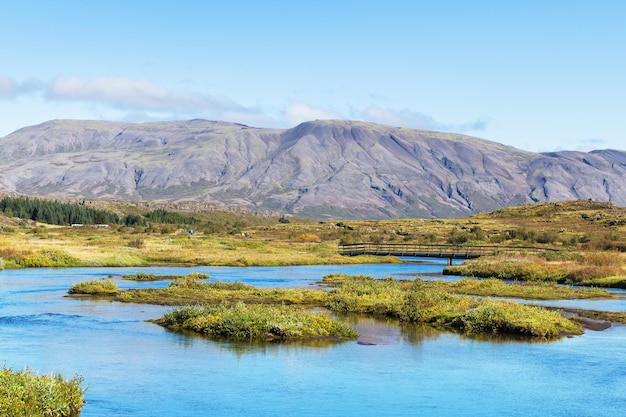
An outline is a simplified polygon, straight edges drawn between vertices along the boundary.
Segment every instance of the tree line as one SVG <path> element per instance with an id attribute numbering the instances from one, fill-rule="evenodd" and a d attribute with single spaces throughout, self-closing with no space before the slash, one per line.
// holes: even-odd
<path id="1" fill-rule="evenodd" d="M 59 202 L 50 200 L 42 200 L 25 197 L 4 197 L 0 202 L 0 210 L 8 217 L 17 217 L 21 219 L 28 219 L 39 222 L 57 225 L 85 224 L 89 225 L 100 224 L 117 224 L 121 221 L 118 215 L 108 211 L 91 208 L 76 204 Z"/>
<path id="2" fill-rule="evenodd" d="M 200 222 L 196 218 L 160 209 L 143 214 L 129 214 L 120 218 L 117 214 L 109 211 L 96 209 L 73 203 L 64 203 L 57 201 L 23 197 L 6 197 L 0 199 L 0 211 L 8 217 L 16 217 L 22 219 L 27 219 L 43 223 L 64 226 L 75 224 L 93 225 L 100 224 L 120 224 L 128 226 L 145 226 L 148 221 L 156 223 L 163 223 L 179 225 L 190 225 Z"/>

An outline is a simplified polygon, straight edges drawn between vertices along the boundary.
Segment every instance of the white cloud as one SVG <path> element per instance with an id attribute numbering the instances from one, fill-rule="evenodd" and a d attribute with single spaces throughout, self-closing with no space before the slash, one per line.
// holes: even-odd
<path id="1" fill-rule="evenodd" d="M 580 140 L 576 143 L 576 145 L 574 149 L 580 151 L 588 152 L 594 150 L 602 149 L 606 149 L 608 145 L 604 139 L 596 138 L 590 138 L 586 139 Z"/>
<path id="2" fill-rule="evenodd" d="M 20 83 L 16 80 L 10 77 L 0 75 L 0 99 L 13 99 L 22 94 L 28 94 L 28 93 L 41 91 L 43 85 L 41 81 L 34 78 L 30 78 Z"/>
<path id="3" fill-rule="evenodd" d="M 373 105 L 362 109 L 354 109 L 348 112 L 339 112 L 321 107 L 316 107 L 301 101 L 291 101 L 284 107 L 271 111 L 258 107 L 245 107 L 228 98 L 207 94 L 172 90 L 143 79 L 132 79 L 124 77 L 103 77 L 87 78 L 75 76 L 69 77 L 59 77 L 47 82 L 34 78 L 27 79 L 21 82 L 7 76 L 0 75 L 0 99 L 13 99 L 24 94 L 37 94 L 47 102 L 64 101 L 84 105 L 92 115 L 96 109 L 101 115 L 122 112 L 123 119 L 136 121 L 199 118 L 203 118 L 241 123 L 257 127 L 292 127 L 302 122 L 320 119 L 353 119 L 404 127 L 442 131 L 464 132 L 485 130 L 488 122 L 482 119 L 459 124 L 439 122 L 429 115 L 407 109 L 389 109 Z M 68 113 L 67 118 L 74 117 Z"/>
<path id="4" fill-rule="evenodd" d="M 377 106 L 369 106 L 363 110 L 354 112 L 353 117 L 361 120 L 401 127 L 406 127 L 429 130 L 461 132 L 485 130 L 488 124 L 487 119 L 481 118 L 474 121 L 459 124 L 439 122 L 430 116 L 423 113 L 413 111 L 406 109 L 398 110 L 384 109 Z"/>
<path id="5" fill-rule="evenodd" d="M 17 83 L 14 79 L 4 76 L 0 75 L 0 98 L 15 98 L 18 91 L 18 87 Z"/>
<path id="6" fill-rule="evenodd" d="M 277 126 L 277 120 L 258 108 L 243 106 L 227 98 L 206 94 L 183 92 L 168 89 L 145 80 L 138 80 L 121 77 L 99 77 L 93 78 L 73 77 L 57 78 L 47 82 L 32 78 L 19 83 L 10 77 L 0 75 L 0 99 L 13 99 L 23 94 L 38 93 L 47 102 L 61 101 L 85 104 L 91 113 L 110 114 L 121 110 L 120 119 L 137 121 L 182 119 L 189 118 L 204 118 L 242 123 L 254 126 Z M 74 117 L 68 114 L 68 118 Z"/>
<path id="7" fill-rule="evenodd" d="M 76 77 L 54 79 L 46 88 L 45 94 L 48 99 L 73 100 L 104 102 L 117 107 L 134 109 L 157 110 L 192 111 L 201 110 L 217 110 L 239 108 L 236 104 L 227 100 L 220 100 L 207 95 L 192 93 L 183 93 L 169 90 L 153 84 L 146 80 L 137 80 L 121 77 L 98 77 L 91 79 Z"/>
<path id="8" fill-rule="evenodd" d="M 319 119 L 337 119 L 342 117 L 331 111 L 325 109 L 313 107 L 301 102 L 290 102 L 284 110 L 284 116 L 285 122 L 287 122 L 289 126 L 294 126 L 303 122 Z"/>

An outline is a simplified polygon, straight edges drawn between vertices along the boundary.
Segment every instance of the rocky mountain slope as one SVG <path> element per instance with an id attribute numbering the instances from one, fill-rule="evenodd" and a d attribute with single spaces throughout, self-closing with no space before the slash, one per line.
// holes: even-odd
<path id="1" fill-rule="evenodd" d="M 96 121 L 55 120 L 16 131 L 0 140 L 0 190 L 22 194 L 129 200 L 206 201 L 255 209 L 271 210 L 316 218 L 368 218 L 458 216 L 531 202 L 588 199 L 626 204 L 626 152 L 614 150 L 579 152 L 532 153 L 469 136 L 401 128 L 353 121 L 312 121 L 287 130 L 254 128 L 237 124 L 200 120 L 144 123 L 140 124 Z"/>

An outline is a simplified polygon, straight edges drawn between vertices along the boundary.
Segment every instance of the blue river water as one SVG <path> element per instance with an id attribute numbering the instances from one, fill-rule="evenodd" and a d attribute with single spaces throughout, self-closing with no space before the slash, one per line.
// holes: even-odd
<path id="1" fill-rule="evenodd" d="M 604 331 L 588 331 L 581 336 L 540 343 L 509 340 L 479 340 L 417 326 L 408 326 L 389 321 L 350 317 L 345 319 L 361 333 L 361 342 L 326 342 L 258 345 L 225 343 L 171 332 L 144 320 L 159 317 L 170 308 L 65 297 L 68 289 L 73 283 L 111 276 L 124 288 L 160 285 L 168 283 L 140 283 L 118 280 L 121 275 L 140 272 L 183 275 L 202 271 L 218 281 L 241 281 L 264 287 L 306 287 L 330 273 L 365 274 L 377 277 L 411 278 L 417 275 L 431 278 L 443 269 L 442 262 L 378 265 L 224 268 L 94 268 L 0 271 L 0 360 L 13 369 L 28 367 L 38 373 L 61 373 L 65 376 L 82 375 L 87 392 L 82 416 L 497 416 L 619 416 L 626 410 L 626 327 L 617 324 Z M 626 310 L 625 299 L 595 301 L 594 309 Z"/>

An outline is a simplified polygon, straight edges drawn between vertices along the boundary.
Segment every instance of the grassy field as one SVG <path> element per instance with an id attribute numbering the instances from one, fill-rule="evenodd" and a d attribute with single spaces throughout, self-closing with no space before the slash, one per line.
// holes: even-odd
<path id="1" fill-rule="evenodd" d="M 181 225 L 146 222 L 132 226 L 87 227 L 52 226 L 0 216 L 0 266 L 7 268 L 97 266 L 204 265 L 215 266 L 272 266 L 359 263 L 398 262 L 397 258 L 366 256 L 351 257 L 338 255 L 337 244 L 365 242 L 535 246 L 556 249 L 541 256 L 485 257 L 447 268 L 446 273 L 476 277 L 555 282 L 600 287 L 626 287 L 626 209 L 607 203 L 588 201 L 572 201 L 557 203 L 542 203 L 504 209 L 460 219 L 405 219 L 377 221 L 355 220 L 317 221 L 293 218 L 256 216 L 213 211 L 176 213 L 177 217 L 193 216 L 195 230 Z M 116 209 L 119 215 L 149 216 L 149 212 L 122 205 Z"/>
<path id="2" fill-rule="evenodd" d="M 207 234 L 196 233 L 192 236 L 180 230 L 165 234 L 149 232 L 140 228 L 133 229 L 122 227 L 109 229 L 57 227 L 46 226 L 6 228 L 0 235 L 0 254 L 4 268 L 52 267 L 98 266 L 196 265 L 229 266 L 275 266 L 321 264 L 384 262 L 393 262 L 397 260 L 371 257 L 352 258 L 340 256 L 337 252 L 337 239 L 322 241 L 298 237 L 305 232 L 293 236 L 294 225 L 277 224 L 272 227 L 251 228 L 246 238 L 241 233 Z M 295 228 L 305 230 L 307 224 L 298 224 Z"/>

